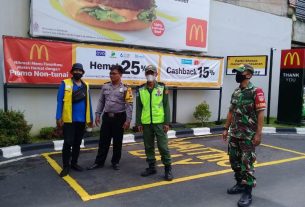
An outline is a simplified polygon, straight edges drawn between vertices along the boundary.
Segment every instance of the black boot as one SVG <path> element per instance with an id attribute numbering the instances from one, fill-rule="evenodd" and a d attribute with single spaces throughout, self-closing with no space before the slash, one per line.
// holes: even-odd
<path id="1" fill-rule="evenodd" d="M 80 172 L 84 170 L 81 166 L 76 163 L 72 164 L 71 162 L 71 169 L 76 170 L 74 171 L 79 171 Z"/>
<path id="2" fill-rule="evenodd" d="M 245 186 L 243 185 L 239 182 L 237 182 L 236 185 L 235 185 L 232 187 L 228 189 L 227 188 L 227 193 L 230 194 L 236 194 L 243 193 L 245 189 Z"/>
<path id="3" fill-rule="evenodd" d="M 166 165 L 165 168 L 165 174 L 164 179 L 167 181 L 172 181 L 173 179 L 172 169 L 171 165 Z"/>
<path id="4" fill-rule="evenodd" d="M 59 173 L 60 177 L 64 177 L 68 175 L 70 170 L 70 167 L 68 166 L 66 167 L 64 167 L 60 174 Z"/>
<path id="5" fill-rule="evenodd" d="M 245 190 L 242 195 L 239 201 L 238 202 L 238 207 L 247 207 L 251 205 L 252 201 L 252 187 L 247 185 L 245 188 Z"/>
<path id="6" fill-rule="evenodd" d="M 145 171 L 141 173 L 141 176 L 146 177 L 157 173 L 157 172 L 156 168 L 155 163 L 151 163 L 150 165 L 149 163 L 149 167 L 145 169 Z"/>

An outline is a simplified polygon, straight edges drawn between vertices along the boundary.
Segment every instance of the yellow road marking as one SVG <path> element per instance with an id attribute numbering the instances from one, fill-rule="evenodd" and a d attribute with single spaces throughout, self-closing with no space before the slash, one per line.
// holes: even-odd
<path id="1" fill-rule="evenodd" d="M 256 164 L 255 167 L 260 167 L 274 165 L 280 164 L 288 162 L 296 161 L 298 160 L 305 159 L 305 156 L 299 156 L 301 157 L 296 157 L 285 159 L 278 160 L 274 161 L 272 161 L 261 163 Z"/>
<path id="2" fill-rule="evenodd" d="M 283 148 L 270 145 L 264 144 L 260 144 L 263 146 L 271 148 L 276 149 L 283 151 L 289 152 L 301 155 L 305 155 L 305 153 L 300 152 L 288 149 Z"/>
<path id="3" fill-rule="evenodd" d="M 228 169 L 224 170 L 206 173 L 195 175 L 178 178 L 177 178 L 172 181 L 163 181 L 137 186 L 132 187 L 108 192 L 97 194 L 91 196 L 92 199 L 95 199 L 107 197 L 120 194 L 131 192 L 142 190 L 156 187 L 160 186 L 169 185 L 182 182 L 188 181 L 201 178 L 218 175 L 228 173 L 232 171 L 231 169 Z"/>
<path id="4" fill-rule="evenodd" d="M 89 201 L 91 196 L 78 184 L 78 182 L 69 175 L 62 178 L 70 185 L 73 190 L 77 192 L 77 193 L 81 198 L 84 201 Z M 50 157 L 49 155 L 54 153 L 45 153 L 41 155 L 44 157 L 45 157 L 48 162 L 54 169 L 58 174 L 60 173 L 62 169 L 55 160 Z"/>
<path id="5" fill-rule="evenodd" d="M 229 173 L 233 171 L 230 169 L 223 170 L 205 173 L 177 178 L 172 181 L 163 181 L 147 184 L 126 188 L 111 191 L 97 194 L 89 195 L 77 182 L 77 181 L 70 176 L 67 176 L 63 178 L 75 191 L 79 195 L 83 201 L 88 201 L 90 200 L 103 198 L 116 195 L 137 191 L 156 187 L 174 184 L 176 183 L 185 182 L 197 179 L 219 175 Z M 305 153 L 283 148 L 265 144 L 262 144 L 262 146 L 296 154 L 304 156 L 295 157 L 291 158 L 272 161 L 257 164 L 254 166 L 259 167 L 270 166 L 290 162 L 305 159 Z M 50 153 L 46 153 L 42 154 L 53 168 L 59 174 L 62 169 L 55 160 L 50 157 L 50 155 L 58 154 L 62 152 L 52 152 Z M 178 138 L 184 140 L 196 138 L 200 137 L 188 137 L 186 138 Z M 83 149 L 84 151 L 96 149 L 97 148 L 89 148 L 87 149 Z M 220 136 L 218 135 L 210 135 L 204 137 Z M 134 145 L 139 143 L 126 144 L 129 145 Z"/>

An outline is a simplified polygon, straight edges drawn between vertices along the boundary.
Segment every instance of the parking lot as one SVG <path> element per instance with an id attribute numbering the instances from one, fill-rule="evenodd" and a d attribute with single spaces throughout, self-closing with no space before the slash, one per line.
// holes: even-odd
<path id="1" fill-rule="evenodd" d="M 4 206 L 65 206 L 69 205 L 80 206 L 216 206 L 236 206 L 239 195 L 230 196 L 226 194 L 226 188 L 234 184 L 233 175 L 228 161 L 227 146 L 218 134 L 198 137 L 190 137 L 171 139 L 169 144 L 173 161 L 173 170 L 175 178 L 172 182 L 163 181 L 163 166 L 158 155 L 158 173 L 149 177 L 141 177 L 140 173 L 146 168 L 145 156 L 142 142 L 130 143 L 124 145 L 121 163 L 121 170 L 115 171 L 111 168 L 110 157 L 104 167 L 96 170 L 80 172 L 71 171 L 70 175 L 60 179 L 58 175 L 61 170 L 61 152 L 55 152 L 45 153 L 37 157 L 0 165 L 0 185 L 5 187 L 0 189 L 0 199 Z M 279 135 L 264 135 L 264 143 L 257 148 L 258 160 L 256 164 L 256 174 L 258 186 L 254 191 L 253 206 L 302 206 L 305 199 L 302 195 L 305 191 L 305 187 L 300 183 L 304 181 L 305 159 L 304 135 Z M 79 164 L 84 167 L 91 165 L 94 161 L 97 149 L 93 145 L 92 148 L 83 149 L 80 156 Z"/>

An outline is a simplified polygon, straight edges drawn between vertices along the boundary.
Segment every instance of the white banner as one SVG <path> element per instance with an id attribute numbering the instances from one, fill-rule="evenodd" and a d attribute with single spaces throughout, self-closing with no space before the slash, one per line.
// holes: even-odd
<path id="1" fill-rule="evenodd" d="M 123 74 L 122 79 L 125 83 L 132 85 L 138 85 L 146 82 L 145 73 L 145 69 L 147 65 L 151 64 L 157 66 L 159 65 L 159 54 L 155 53 L 150 53 L 146 51 L 142 51 L 129 49 L 123 49 L 107 47 L 93 46 L 88 46 L 81 44 L 83 45 L 74 45 L 75 62 L 82 63 L 85 69 L 84 79 L 93 84 L 100 84 L 105 82 L 110 81 L 109 76 L 109 70 L 110 66 L 114 64 L 118 64 L 122 66 L 124 70 Z"/>
<path id="2" fill-rule="evenodd" d="M 119 0 L 103 1 L 73 0 L 31 0 L 31 21 L 30 34 L 36 37 L 43 36 L 94 42 L 107 42 L 163 48 L 170 48 L 180 50 L 188 50 L 206 52 L 208 49 L 208 32 L 209 22 L 210 0 L 145 0 L 137 1 L 133 0 L 117 1 Z"/>
<path id="3" fill-rule="evenodd" d="M 161 60 L 162 67 L 160 77 L 160 81 L 165 83 L 170 86 L 193 87 L 220 87 L 222 84 L 223 58 L 210 58 L 190 57 L 180 56 L 166 55 L 162 55 Z"/>

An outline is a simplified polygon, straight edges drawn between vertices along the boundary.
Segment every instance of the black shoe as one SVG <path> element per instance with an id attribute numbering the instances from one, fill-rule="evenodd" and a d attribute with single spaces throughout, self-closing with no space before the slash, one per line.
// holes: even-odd
<path id="1" fill-rule="evenodd" d="M 74 171 L 79 171 L 80 172 L 84 170 L 82 167 L 77 164 L 71 164 L 71 169 L 76 170 Z"/>
<path id="2" fill-rule="evenodd" d="M 101 164 L 97 164 L 95 163 L 91 166 L 87 167 L 87 170 L 92 170 L 96 169 L 101 168 L 105 165 Z"/>
<path id="3" fill-rule="evenodd" d="M 120 168 L 119 164 L 112 164 L 112 168 L 115 170 L 120 170 Z"/>
<path id="4" fill-rule="evenodd" d="M 227 188 L 227 193 L 230 194 L 239 194 L 244 192 L 245 188 L 245 186 L 240 184 L 241 183 L 238 183 L 232 187 L 228 189 Z"/>
<path id="5" fill-rule="evenodd" d="M 68 175 L 69 173 L 69 169 L 70 171 L 69 167 L 64 167 L 62 171 L 61 171 L 59 175 L 60 177 L 64 177 Z"/>
<path id="6" fill-rule="evenodd" d="M 245 190 L 242 195 L 239 201 L 238 202 L 238 207 L 247 207 L 251 205 L 252 201 L 252 187 L 248 186 L 244 188 L 246 189 Z"/>
<path id="7" fill-rule="evenodd" d="M 156 169 L 148 168 L 146 168 L 144 172 L 141 173 L 142 178 L 143 177 L 146 177 L 157 173 Z"/>
<path id="8" fill-rule="evenodd" d="M 165 166 L 165 174 L 164 179 L 167 181 L 172 181 L 174 177 L 173 178 L 172 169 L 170 165 L 167 166 Z"/>

